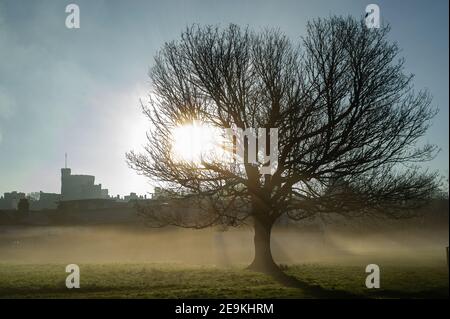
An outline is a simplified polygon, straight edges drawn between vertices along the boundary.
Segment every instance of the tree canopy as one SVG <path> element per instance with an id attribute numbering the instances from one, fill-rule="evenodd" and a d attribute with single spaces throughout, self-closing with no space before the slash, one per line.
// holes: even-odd
<path id="1" fill-rule="evenodd" d="M 255 226 L 255 241 L 270 242 L 270 228 L 282 214 L 297 221 L 320 213 L 332 212 L 345 215 L 380 214 L 395 218 L 408 216 L 431 197 L 437 186 L 436 173 L 421 170 L 416 164 L 432 159 L 437 150 L 433 144 L 419 145 L 436 112 L 431 106 L 431 95 L 425 90 L 414 91 L 412 75 L 406 74 L 398 45 L 388 40 L 389 26 L 368 30 L 363 22 L 353 18 L 331 17 L 309 21 L 305 34 L 297 45 L 279 30 L 269 29 L 258 32 L 232 24 L 226 27 L 192 25 L 182 32 L 180 39 L 165 44 L 155 57 L 155 63 L 150 72 L 152 87 L 149 103 L 142 103 L 143 111 L 152 123 L 144 153 L 128 152 L 127 157 L 130 166 L 154 181 L 161 182 L 176 195 L 178 205 L 199 208 L 194 219 L 191 214 L 163 213 L 153 205 L 142 210 L 157 225 L 174 225 L 200 228 L 217 224 L 238 225 L 250 217 Z M 201 164 L 177 160 L 172 151 L 173 139 L 172 132 L 176 127 L 194 121 L 220 128 L 278 128 L 278 166 L 273 174 L 260 174 L 259 169 L 265 162 L 237 165 L 213 156 L 202 158 Z"/>

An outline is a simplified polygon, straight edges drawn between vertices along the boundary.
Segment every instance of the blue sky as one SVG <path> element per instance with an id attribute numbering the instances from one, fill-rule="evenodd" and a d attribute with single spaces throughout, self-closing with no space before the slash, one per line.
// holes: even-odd
<path id="1" fill-rule="evenodd" d="M 225 25 L 232 22 L 258 30 L 263 27 L 277 27 L 295 41 L 303 34 L 307 20 L 336 14 L 361 17 L 369 1 L 270 1 L 266 0 L 188 1 L 114 1 L 110 0 L 80 1 L 52 1 L 0 0 L 0 193 L 13 190 L 60 192 L 60 169 L 64 164 L 64 153 L 68 152 L 68 162 L 74 173 L 95 174 L 97 182 L 110 189 L 110 194 L 124 194 L 134 191 L 142 194 L 151 190 L 151 183 L 127 167 L 124 153 L 132 149 L 139 150 L 144 142 L 147 123 L 139 108 L 139 99 L 149 93 L 150 85 L 147 72 L 153 61 L 153 56 L 163 43 L 177 38 L 185 26 L 193 23 Z M 434 97 L 433 103 L 440 111 L 424 140 L 438 145 L 442 149 L 436 159 L 426 165 L 448 177 L 449 149 L 449 100 L 448 1 L 405 1 L 391 0 L 372 2 L 379 5 L 383 22 L 388 22 L 392 25 L 391 39 L 398 42 L 406 61 L 407 72 L 415 73 L 415 88 L 428 88 Z M 73 30 L 65 28 L 65 6 L 70 3 L 79 4 L 81 16 L 81 29 Z"/>

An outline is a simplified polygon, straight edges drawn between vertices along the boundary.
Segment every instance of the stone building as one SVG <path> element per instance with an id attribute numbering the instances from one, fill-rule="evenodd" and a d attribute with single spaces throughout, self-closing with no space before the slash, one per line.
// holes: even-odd
<path id="1" fill-rule="evenodd" d="M 20 199 L 25 198 L 25 193 L 14 191 L 10 192 L 4 193 L 4 196 L 0 198 L 0 209 L 16 209 Z"/>
<path id="2" fill-rule="evenodd" d="M 104 199 L 109 197 L 107 189 L 102 189 L 102 184 L 95 184 L 95 176 L 89 175 L 71 175 L 71 168 L 61 168 L 61 201 L 70 200 L 93 199 Z"/>

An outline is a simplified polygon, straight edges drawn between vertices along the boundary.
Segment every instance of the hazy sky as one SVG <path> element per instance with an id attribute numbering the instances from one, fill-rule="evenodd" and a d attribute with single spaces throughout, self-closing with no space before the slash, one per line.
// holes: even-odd
<path id="1" fill-rule="evenodd" d="M 105 1 L 50 1 L 0 0 L 0 193 L 13 190 L 60 192 L 60 168 L 64 166 L 64 153 L 68 152 L 68 163 L 74 173 L 95 175 L 97 183 L 102 183 L 113 195 L 134 192 L 143 193 L 151 190 L 150 182 L 127 167 L 124 154 L 131 149 L 139 150 L 145 140 L 146 120 L 140 112 L 139 101 L 151 88 L 147 72 L 152 63 L 154 54 L 165 42 L 177 38 L 186 25 L 194 23 L 226 25 L 231 22 L 257 29 L 267 26 L 278 27 L 296 42 L 303 33 L 307 19 L 335 14 L 361 17 L 367 4 L 372 1 L 268 1 L 225 0 L 221 1 Z M 425 139 L 443 148 L 438 157 L 428 165 L 448 176 L 449 150 L 449 96 L 448 1 L 391 1 L 373 1 L 380 5 L 382 20 L 392 25 L 391 39 L 398 42 L 406 61 L 407 71 L 415 74 L 415 88 L 428 88 L 434 97 L 433 104 L 441 110 Z M 67 29 L 65 25 L 65 6 L 70 3 L 79 4 L 81 14 L 81 29 Z"/>

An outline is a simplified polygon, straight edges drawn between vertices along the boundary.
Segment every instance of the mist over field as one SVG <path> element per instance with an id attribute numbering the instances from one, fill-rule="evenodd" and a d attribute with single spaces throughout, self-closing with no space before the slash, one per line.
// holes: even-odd
<path id="1" fill-rule="evenodd" d="M 173 263 L 187 265 L 240 266 L 244 267 L 251 262 L 253 255 L 253 233 L 251 228 L 242 227 L 225 231 L 216 228 L 201 230 L 170 228 L 155 229 L 136 226 L 121 227 L 113 226 L 0 226 L 0 263 L 31 263 L 35 264 L 48 263 Z M 417 223 L 408 224 L 404 222 L 390 221 L 389 224 L 372 222 L 370 226 L 346 225 L 338 227 L 313 224 L 305 226 L 277 226 L 273 231 L 272 248 L 275 261 L 282 264 L 327 263 L 347 265 L 366 265 L 370 263 L 384 264 L 421 265 L 445 265 L 446 261 L 445 247 L 448 246 L 448 224 L 430 226 Z"/>

